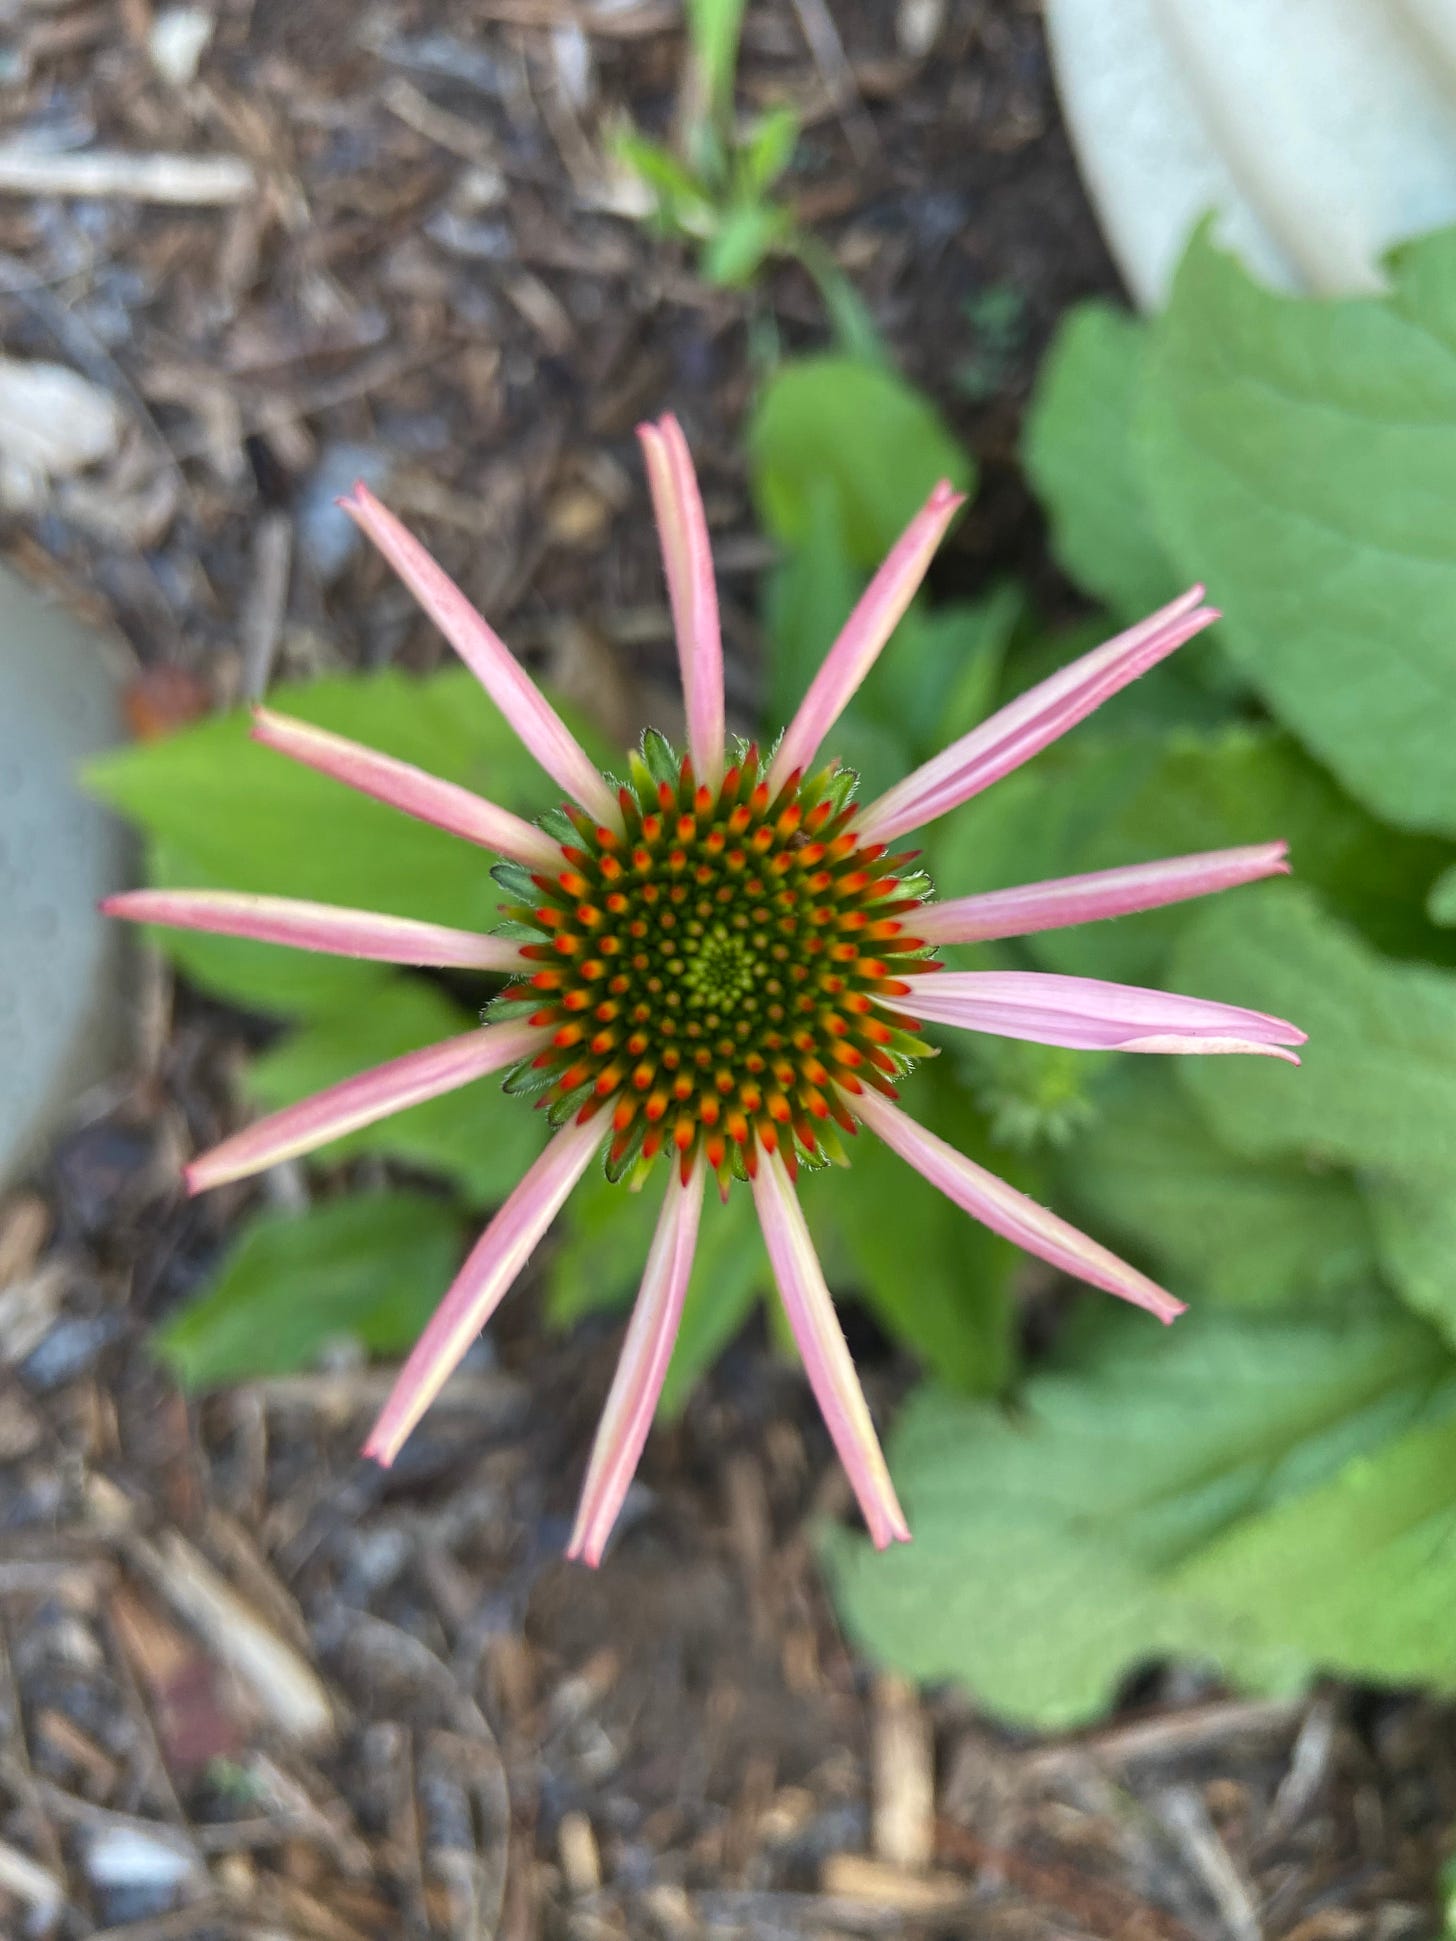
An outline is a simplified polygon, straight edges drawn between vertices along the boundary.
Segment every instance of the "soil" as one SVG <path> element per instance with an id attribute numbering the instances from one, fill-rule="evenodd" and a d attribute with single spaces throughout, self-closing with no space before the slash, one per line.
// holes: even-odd
<path id="1" fill-rule="evenodd" d="M 1456 1812 L 1451 1716 L 1424 1698 L 1331 1688 L 1285 1703 L 1243 1701 L 1175 1667 L 1152 1668 L 1103 1727 L 1054 1741 L 1006 1732 L 956 1692 L 917 1693 L 863 1661 L 835 1625 L 808 1534 L 846 1495 L 800 1381 L 751 1333 L 729 1351 L 675 1430 L 655 1437 L 613 1554 L 595 1576 L 559 1561 L 573 1497 L 616 1351 L 614 1324 L 549 1335 L 525 1286 L 388 1476 L 353 1455 L 388 1372 L 349 1364 L 187 1403 L 148 1354 L 148 1328 L 203 1282 L 251 1198 L 240 1189 L 185 1203 L 178 1165 L 236 1118 L 231 1082 L 251 1025 L 173 985 L 157 964 L 144 969 L 132 1070 L 84 1101 L 48 1159 L 0 1210 L 0 1931 L 75 1941 L 337 1941 L 926 1935 L 1033 1941 L 1359 1941 L 1435 1935 L 1435 1882 Z M 0 194 L 0 339 L 9 355 L 66 362 L 119 403 L 125 432 L 102 472 L 62 483 L 2 526 L 5 557 L 117 629 L 133 729 L 149 735 L 282 676 L 350 665 L 432 665 L 443 650 L 373 560 L 349 549 L 329 503 L 356 471 L 388 478 L 388 496 L 511 639 L 610 715 L 670 680 L 671 640 L 632 426 L 643 412 L 678 409 L 701 460 L 723 579 L 733 701 L 746 713 L 756 686 L 755 581 L 767 558 L 747 504 L 739 434 L 762 342 L 820 343 L 825 320 L 810 282 L 784 266 L 747 294 L 706 291 L 683 255 L 622 213 L 602 134 L 624 112 L 659 133 L 673 124 L 683 65 L 678 9 L 662 0 L 387 0 L 220 0 L 195 79 L 159 73 L 150 0 L 0 0 L 0 133 L 52 148 L 245 160 L 257 188 L 227 207 Z M 942 570 L 968 588 L 1013 570 L 1064 602 L 1015 461 L 1020 418 L 1040 354 L 1069 303 L 1116 288 L 1059 126 L 1037 8 L 1007 0 L 767 0 L 750 8 L 741 88 L 747 103 L 794 100 L 806 122 L 791 192 L 866 300 L 903 368 L 932 391 L 981 464 L 982 488 Z M 906 1371 L 883 1360 L 872 1378 L 892 1401 Z"/>

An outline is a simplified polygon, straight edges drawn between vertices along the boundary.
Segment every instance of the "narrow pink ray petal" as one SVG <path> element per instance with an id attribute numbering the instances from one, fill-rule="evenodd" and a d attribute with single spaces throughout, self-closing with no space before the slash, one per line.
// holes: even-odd
<path id="1" fill-rule="evenodd" d="M 697 779 L 715 788 L 723 774 L 725 735 L 723 668 L 718 600 L 707 525 L 698 484 L 686 440 L 675 417 L 667 414 L 655 424 L 639 425 L 676 634 L 687 717 L 689 746 Z"/>
<path id="2" fill-rule="evenodd" d="M 608 826 L 617 827 L 619 808 L 606 782 L 554 709 L 491 628 L 423 546 L 361 483 L 340 504 L 386 559 L 484 687 L 531 754 L 566 793 Z"/>
<path id="3" fill-rule="evenodd" d="M 695 1251 L 705 1176 L 699 1161 L 685 1186 L 673 1165 L 656 1231 L 608 1400 L 596 1437 L 567 1556 L 597 1567 L 645 1445 L 671 1357 Z"/>
<path id="4" fill-rule="evenodd" d="M 563 867 L 560 847 L 537 826 L 456 784 L 439 779 L 414 766 L 317 727 L 258 706 L 253 712 L 252 739 L 387 805 L 537 871 L 553 872 Z"/>
<path id="5" fill-rule="evenodd" d="M 1153 616 L 1086 655 L 1022 695 L 881 796 L 860 816 L 857 831 L 864 841 L 890 842 L 950 811 L 1017 768 L 1219 617 L 1216 610 L 1202 606 L 1203 589 L 1197 586 Z"/>
<path id="6" fill-rule="evenodd" d="M 753 1185 L 755 1203 L 777 1285 L 818 1404 L 858 1500 L 875 1548 L 884 1548 L 893 1540 L 908 1541 L 910 1533 L 894 1490 L 881 1448 L 794 1188 L 780 1154 L 762 1154 Z"/>
<path id="7" fill-rule="evenodd" d="M 329 954 L 428 967 L 465 967 L 512 973 L 526 967 L 517 945 L 507 940 L 410 919 L 280 897 L 227 892 L 142 890 L 116 894 L 101 901 L 101 913 L 132 921 L 234 936 Z"/>
<path id="8" fill-rule="evenodd" d="M 950 945 L 1009 938 L 1152 909 L 1234 887 L 1272 875 L 1289 873 L 1286 842 L 1271 843 L 1172 858 L 1013 887 L 926 906 L 915 913 L 915 933 L 929 944 Z"/>
<path id="9" fill-rule="evenodd" d="M 1227 1004 L 1087 978 L 1038 973 L 952 972 L 914 980 L 909 996 L 893 998 L 893 1007 L 916 1017 L 995 1035 L 1072 1048 L 1137 1052 L 1252 1053 L 1300 1062 L 1287 1047 L 1304 1043 L 1307 1035 L 1282 1019 Z"/>
<path id="10" fill-rule="evenodd" d="M 541 1031 L 523 1021 L 488 1026 L 406 1054 L 343 1081 L 292 1106 L 262 1118 L 194 1160 L 184 1169 L 188 1191 L 194 1194 L 252 1174 L 302 1154 L 416 1104 L 455 1089 L 531 1055 L 542 1041 Z"/>
<path id="11" fill-rule="evenodd" d="M 576 1123 L 558 1132 L 490 1222 L 408 1358 L 362 1451 L 387 1468 L 522 1270 L 549 1225 L 600 1146 L 606 1126 L 597 1117 L 583 1125 Z"/>
<path id="12" fill-rule="evenodd" d="M 879 568 L 820 667 L 775 754 L 766 780 L 775 793 L 796 770 L 807 770 L 826 735 L 870 671 L 916 593 L 953 516 L 966 499 L 946 479 L 938 483 Z"/>
<path id="13" fill-rule="evenodd" d="M 969 1159 L 873 1090 L 868 1088 L 846 1102 L 870 1130 L 958 1206 L 999 1235 L 1072 1276 L 1149 1311 L 1166 1324 L 1184 1311 L 1184 1304 L 1085 1235 Z"/>

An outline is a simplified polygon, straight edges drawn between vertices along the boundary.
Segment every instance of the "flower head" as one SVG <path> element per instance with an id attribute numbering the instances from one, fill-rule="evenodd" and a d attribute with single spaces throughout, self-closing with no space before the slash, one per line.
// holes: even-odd
<path id="1" fill-rule="evenodd" d="M 331 906 L 212 892 L 131 892 L 103 906 L 120 916 L 401 963 L 486 968 L 510 980 L 480 1029 L 365 1072 L 245 1129 L 186 1168 L 191 1191 L 242 1177 L 491 1072 L 544 1108 L 555 1130 L 548 1146 L 488 1225 L 417 1343 L 365 1445 L 369 1456 L 390 1463 L 597 1154 L 612 1177 L 663 1181 L 661 1215 L 588 1472 L 570 1555 L 598 1562 L 648 1434 L 689 1282 L 705 1182 L 752 1192 L 776 1281 L 814 1391 L 877 1545 L 909 1536 L 797 1198 L 799 1167 L 841 1160 L 862 1128 L 879 1138 L 976 1219 L 1066 1272 L 1171 1321 L 1182 1304 L 1124 1262 L 918 1125 L 897 1102 L 928 1022 L 1062 1046 L 1145 1052 L 1257 1053 L 1291 1059 L 1304 1034 L 1277 1018 L 1209 1001 L 1059 975 L 945 970 L 943 949 L 1157 907 L 1286 870 L 1282 842 L 1162 861 L 944 901 L 897 843 L 1019 766 L 1217 617 L 1196 589 L 1023 695 L 869 805 L 854 800 L 854 775 L 820 755 L 828 734 L 905 612 L 961 499 L 939 484 L 870 583 L 776 748 L 768 754 L 725 734 L 721 641 L 706 523 L 685 440 L 671 417 L 641 430 L 678 643 L 688 724 L 685 754 L 649 731 L 620 783 L 601 775 L 524 670 L 421 546 L 361 484 L 345 505 L 470 666 L 566 801 L 534 824 L 395 759 L 259 708 L 253 735 L 282 754 L 498 854 L 504 930 L 489 936 Z"/>

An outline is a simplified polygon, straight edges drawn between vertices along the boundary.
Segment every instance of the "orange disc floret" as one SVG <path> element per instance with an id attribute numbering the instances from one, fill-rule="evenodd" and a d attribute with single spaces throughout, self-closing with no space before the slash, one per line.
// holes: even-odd
<path id="1" fill-rule="evenodd" d="M 780 1153 L 791 1172 L 841 1155 L 834 1127 L 856 1125 L 845 1100 L 870 1085 L 883 1092 L 926 1048 L 882 1002 L 936 962 L 910 931 L 931 886 L 881 843 L 860 843 L 847 772 L 797 775 L 771 794 L 756 747 L 736 749 L 716 790 L 697 782 L 691 763 L 649 734 L 620 793 L 623 829 L 610 832 L 575 814 L 559 873 L 529 877 L 502 865 L 496 876 L 516 894 L 504 912 L 520 930 L 531 971 L 501 1002 L 529 991 L 532 1023 L 542 1026 L 542 1046 L 506 1083 L 533 1092 L 556 1124 L 607 1104 L 610 1109 L 609 1173 L 618 1178 L 662 1153 L 686 1171 L 702 1157 L 726 1194 L 732 1179 L 754 1177 L 761 1153 Z"/>

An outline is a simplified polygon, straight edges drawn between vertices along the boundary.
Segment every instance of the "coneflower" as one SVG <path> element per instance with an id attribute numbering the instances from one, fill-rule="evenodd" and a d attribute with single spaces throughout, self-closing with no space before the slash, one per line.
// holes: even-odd
<path id="1" fill-rule="evenodd" d="M 665 1375 L 690 1274 L 705 1183 L 752 1192 L 779 1291 L 821 1409 L 877 1546 L 909 1535 L 798 1201 L 798 1169 L 846 1158 L 848 1140 L 867 1128 L 977 1220 L 1064 1271 L 1170 1321 L 1183 1305 L 1144 1276 L 920 1126 L 896 1102 L 927 1021 L 1061 1046 L 1145 1052 L 1258 1053 L 1291 1059 L 1304 1034 L 1280 1019 L 1218 1003 L 1063 975 L 945 970 L 942 950 L 1157 907 L 1287 870 L 1282 842 L 1140 865 L 941 901 L 900 841 L 1011 772 L 1218 617 L 1197 588 L 1031 690 L 866 806 L 854 800 L 854 775 L 821 755 L 822 744 L 904 613 L 962 499 L 940 483 L 873 578 L 774 751 L 767 754 L 726 734 L 717 599 L 704 514 L 686 442 L 671 416 L 642 431 L 687 701 L 687 751 L 649 731 L 620 782 L 602 775 L 523 669 L 427 552 L 361 484 L 345 504 L 486 689 L 566 801 L 535 824 L 395 759 L 260 708 L 252 733 L 270 748 L 497 854 L 504 927 L 493 936 L 325 905 L 228 893 L 141 891 L 108 899 L 110 914 L 403 964 L 483 968 L 511 979 L 479 1030 L 401 1057 L 254 1124 L 186 1168 L 190 1191 L 243 1177 L 493 1071 L 547 1112 L 554 1137 L 488 1225 L 412 1352 L 364 1448 L 388 1465 L 514 1280 L 579 1178 L 599 1154 L 612 1178 L 662 1181 L 661 1214 L 585 1483 L 569 1555 L 597 1564 L 638 1462 Z"/>

